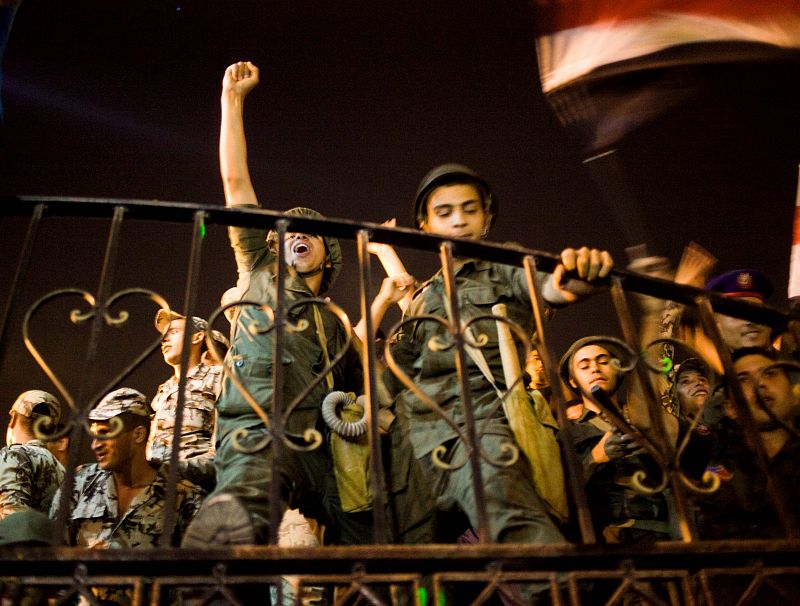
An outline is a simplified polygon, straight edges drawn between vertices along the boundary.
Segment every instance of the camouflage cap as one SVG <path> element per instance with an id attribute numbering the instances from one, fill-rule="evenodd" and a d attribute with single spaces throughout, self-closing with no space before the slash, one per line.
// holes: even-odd
<path id="1" fill-rule="evenodd" d="M 44 407 L 36 413 L 43 414 L 52 418 L 55 424 L 60 423 L 61 413 L 61 405 L 58 399 L 53 395 L 45 391 L 39 390 L 31 390 L 21 393 L 12 406 L 11 410 L 25 417 L 30 417 L 34 415 L 34 410 L 38 407 Z"/>
<path id="2" fill-rule="evenodd" d="M 150 409 L 148 405 L 146 397 L 140 392 L 131 388 L 121 388 L 107 394 L 89 414 L 88 418 L 92 421 L 105 421 L 121 414 L 128 413 L 145 417 L 150 417 Z"/>
<path id="3" fill-rule="evenodd" d="M 175 320 L 185 320 L 186 317 L 176 312 L 162 308 L 156 314 L 154 321 L 155 326 L 158 331 L 163 334 L 166 330 L 169 323 Z M 206 331 L 208 324 L 205 319 L 195 316 L 191 316 L 191 325 L 195 333 L 196 332 L 202 332 Z"/>

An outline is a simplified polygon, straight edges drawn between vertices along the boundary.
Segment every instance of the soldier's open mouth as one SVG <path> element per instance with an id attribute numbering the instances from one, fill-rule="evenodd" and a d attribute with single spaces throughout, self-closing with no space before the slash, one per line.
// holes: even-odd
<path id="1" fill-rule="evenodd" d="M 310 252 L 310 247 L 306 243 L 302 242 L 297 242 L 292 248 L 292 252 L 296 255 L 301 255 Z"/>

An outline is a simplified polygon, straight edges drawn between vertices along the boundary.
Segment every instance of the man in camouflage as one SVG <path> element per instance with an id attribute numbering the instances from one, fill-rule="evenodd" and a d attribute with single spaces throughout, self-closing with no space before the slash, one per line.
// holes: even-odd
<path id="1" fill-rule="evenodd" d="M 91 446 L 98 463 L 83 466 L 76 474 L 71 499 L 71 512 L 68 524 L 68 544 L 92 548 L 150 548 L 156 546 L 163 529 L 163 511 L 166 494 L 167 477 L 162 469 L 156 470 L 148 462 L 145 455 L 149 425 L 149 411 L 145 396 L 134 389 L 122 388 L 107 394 L 89 414 L 93 438 Z M 176 524 L 174 537 L 176 544 L 200 504 L 203 495 L 200 489 L 186 480 L 180 480 L 176 486 Z M 51 509 L 51 517 L 55 517 L 58 505 L 57 497 Z"/>
<path id="2" fill-rule="evenodd" d="M 214 489 L 214 449 L 213 438 L 215 423 L 215 405 L 220 389 L 222 370 L 221 366 L 208 364 L 203 358 L 206 349 L 204 334 L 207 328 L 207 322 L 199 317 L 192 317 L 189 323 L 192 332 L 187 360 L 185 397 L 181 430 L 178 468 L 181 476 L 206 489 Z M 147 447 L 147 458 L 154 465 L 169 462 L 173 443 L 184 336 L 187 321 L 185 317 L 162 308 L 155 316 L 155 327 L 162 334 L 161 349 L 165 362 L 173 368 L 173 375 L 160 386 L 151 404 L 154 414 L 152 419 Z"/>
<path id="3" fill-rule="evenodd" d="M 39 390 L 30 390 L 21 394 L 14 403 L 10 412 L 11 419 L 8 426 L 6 447 L 0 449 L 0 520 L 13 513 L 33 510 L 47 513 L 54 495 L 64 478 L 64 468 L 48 449 L 44 441 L 37 436 L 37 429 L 44 432 L 52 432 L 60 420 L 61 410 L 59 401 L 52 394 Z"/>

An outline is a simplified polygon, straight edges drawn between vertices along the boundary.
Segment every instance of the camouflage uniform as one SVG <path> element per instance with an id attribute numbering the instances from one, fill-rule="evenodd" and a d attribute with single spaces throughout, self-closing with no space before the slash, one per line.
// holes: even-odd
<path id="1" fill-rule="evenodd" d="M 98 549 L 133 548 L 138 549 L 148 549 L 157 547 L 163 528 L 164 506 L 166 495 L 167 477 L 163 467 L 152 483 L 132 500 L 129 509 L 120 516 L 118 509 L 116 486 L 111 472 L 103 470 L 96 463 L 80 468 L 76 474 L 70 505 L 71 513 L 67 528 L 67 545 Z M 174 534 L 176 541 L 181 538 L 185 529 L 199 508 L 202 501 L 202 491 L 192 483 L 184 480 L 176 484 L 176 520 Z M 104 587 L 93 587 L 92 591 L 102 604 L 119 604 L 125 606 L 131 604 L 131 592 L 127 589 Z M 56 519 L 60 490 L 50 510 L 50 518 Z M 89 604 L 83 597 L 80 604 Z"/>
<path id="2" fill-rule="evenodd" d="M 211 496 L 232 495 L 239 499 L 249 514 L 259 542 L 267 541 L 270 515 L 270 486 L 272 482 L 272 445 L 255 453 L 243 452 L 234 445 L 234 431 L 247 430 L 246 437 L 235 438 L 242 447 L 250 448 L 270 437 L 268 430 L 232 381 L 226 376 L 218 403 L 216 470 L 217 487 Z M 320 521 L 332 530 L 328 534 L 334 541 L 357 542 L 364 529 L 350 527 L 354 519 L 342 513 L 330 455 L 324 445 L 310 452 L 297 453 L 284 446 L 279 480 L 284 483 L 285 506 L 299 507 L 303 513 Z M 232 316 L 231 347 L 226 357 L 226 368 L 237 375 L 255 400 L 271 415 L 273 390 L 272 369 L 275 364 L 272 333 L 254 333 L 251 329 L 267 327 L 272 323 L 263 311 L 253 306 L 235 307 Z M 236 288 L 226 295 L 226 299 L 255 301 L 274 307 L 277 254 L 274 247 L 268 245 L 264 229 L 230 227 L 229 232 L 239 275 Z M 305 320 L 306 328 L 301 331 L 285 331 L 283 356 L 280 361 L 284 383 L 284 406 L 317 378 L 326 365 L 317 330 L 313 305 L 303 305 L 291 310 L 286 320 L 295 326 Z M 298 435 L 319 425 L 321 401 L 328 391 L 327 382 L 321 381 L 295 410 L 288 420 L 286 430 Z M 356 351 L 350 347 L 345 358 L 333 371 L 334 389 L 361 392 L 361 367 Z M 322 307 L 318 307 L 331 359 L 341 351 L 346 339 L 345 331 L 334 315 Z M 332 267 L 325 270 L 319 295 L 324 295 L 342 266 L 341 250 L 335 240 L 326 237 L 325 242 Z M 314 297 L 303 279 L 290 272 L 285 287 L 287 306 L 297 299 Z M 303 208 L 298 214 L 307 214 Z"/>
<path id="3" fill-rule="evenodd" d="M 447 458 L 450 462 L 461 461 L 465 455 L 466 446 L 452 427 L 387 372 L 387 381 L 398 393 L 396 414 L 405 418 L 414 455 L 425 470 L 427 478 L 420 486 L 430 487 L 440 506 L 459 508 L 467 515 L 472 526 L 477 528 L 478 522 L 470 464 L 448 472 L 434 465 L 431 453 L 442 444 L 447 447 Z M 565 541 L 548 516 L 545 507 L 536 493 L 527 460 L 521 457 L 514 465 L 499 468 L 481 460 L 490 538 L 494 542 L 552 543 Z M 460 381 L 455 366 L 455 352 L 451 349 L 434 351 L 429 347 L 432 337 L 448 340 L 447 329 L 438 323 L 427 321 L 406 326 L 392 350 L 394 358 L 412 381 L 440 407 L 456 426 L 464 430 Z M 493 304 L 506 303 L 509 318 L 530 335 L 532 314 L 525 274 L 521 269 L 479 260 L 467 260 L 455 272 L 461 317 L 464 322 L 479 315 L 490 314 Z M 497 406 L 497 394 L 473 359 L 468 354 L 466 370 L 478 435 L 484 450 L 495 459 L 501 458 L 502 444 L 515 441 L 501 406 Z M 428 314 L 447 319 L 444 284 L 441 275 L 436 275 L 416 293 L 407 312 L 408 317 Z M 495 320 L 482 320 L 472 325 L 475 335 L 486 334 L 489 340 L 481 350 L 498 386 L 505 386 Z M 396 490 L 403 479 L 404 470 L 392 468 L 392 488 Z"/>
<path id="4" fill-rule="evenodd" d="M 127 473 L 138 467 L 147 467 L 143 445 L 122 461 L 126 467 L 113 471 L 101 468 L 99 464 L 92 464 L 81 467 L 76 473 L 69 501 L 69 515 L 65 537 L 68 545 L 96 549 L 114 549 L 123 548 L 146 549 L 156 547 L 163 530 L 164 509 L 167 493 L 167 474 L 164 467 L 156 471 L 152 481 L 134 496 L 124 513 L 119 511 L 115 473 Z M 125 414 L 141 417 L 140 424 L 132 428 L 121 427 L 122 432 L 131 431 L 147 425 L 149 410 L 145 396 L 138 391 L 128 388 L 121 388 L 106 395 L 88 414 L 89 421 L 111 424 L 115 417 Z M 175 525 L 172 544 L 177 544 L 200 506 L 203 493 L 196 485 L 182 479 L 175 486 Z M 95 586 L 92 591 L 104 603 L 128 605 L 131 601 L 131 590 Z M 60 489 L 50 509 L 50 517 L 55 519 L 59 511 Z M 108 440 L 116 440 L 116 436 L 108 436 Z"/>
<path id="5" fill-rule="evenodd" d="M 0 450 L 0 520 L 15 512 L 34 510 L 46 513 L 56 491 L 64 478 L 64 467 L 47 448 L 46 444 L 40 439 L 32 439 L 23 444 L 12 444 Z M 19 417 L 24 417 L 28 419 L 49 418 L 55 426 L 59 423 L 61 416 L 61 407 L 57 398 L 50 393 L 40 390 L 31 390 L 21 393 L 11 407 L 10 414 Z M 9 425 L 9 439 L 14 437 Z"/>
<path id="6" fill-rule="evenodd" d="M 205 486 L 214 485 L 214 451 L 213 437 L 215 422 L 215 403 L 221 387 L 222 367 L 200 363 L 187 373 L 185 399 L 180 440 L 179 469 L 182 476 L 198 485 Z M 159 386 L 158 392 L 150 404 L 154 412 L 147 447 L 147 459 L 153 463 L 158 464 L 168 462 L 171 454 L 178 398 L 178 379 L 174 375 Z"/>
<path id="7" fill-rule="evenodd" d="M 118 511 L 116 486 L 111 472 L 101 469 L 96 463 L 81 467 L 76 474 L 71 500 L 71 514 L 68 526 L 68 545 L 92 548 L 156 548 L 162 529 L 167 478 L 163 468 L 159 470 L 155 479 L 143 492 L 134 497 L 128 510 L 120 516 Z M 199 507 L 202 500 L 202 492 L 198 487 L 185 480 L 176 484 L 176 519 L 175 536 L 179 539 Z M 56 498 L 51 509 L 51 518 L 56 516 L 58 499 Z"/>
<path id="8" fill-rule="evenodd" d="M 47 448 L 44 442 L 38 439 L 22 444 L 16 444 L 0 449 L 0 519 L 18 511 L 34 510 L 47 513 L 57 488 L 62 484 L 65 471 L 61 464 Z"/>

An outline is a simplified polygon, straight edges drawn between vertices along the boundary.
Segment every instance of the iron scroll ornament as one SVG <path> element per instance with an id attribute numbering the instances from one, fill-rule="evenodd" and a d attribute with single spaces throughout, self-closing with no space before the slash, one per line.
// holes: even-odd
<path id="1" fill-rule="evenodd" d="M 680 467 L 680 459 L 688 444 L 694 430 L 699 423 L 699 418 L 693 420 L 682 440 L 672 452 L 672 457 L 660 450 L 653 440 L 627 421 L 625 417 L 602 388 L 597 387 L 592 390 L 592 398 L 601 409 L 607 420 L 622 432 L 634 436 L 636 441 L 653 459 L 662 470 L 661 479 L 656 485 L 648 485 L 645 481 L 649 478 L 643 468 L 634 472 L 631 478 L 631 485 L 634 490 L 642 494 L 656 494 L 662 492 L 669 485 L 670 471 L 676 471 L 681 482 L 689 489 L 697 493 L 712 493 L 719 488 L 719 478 L 712 472 L 706 469 L 699 482 L 687 476 Z M 599 336 L 586 338 L 586 344 L 610 345 L 618 351 L 623 351 L 627 358 L 627 364 L 613 356 L 610 364 L 619 372 L 624 375 L 631 373 L 641 361 L 646 368 L 656 374 L 664 374 L 665 366 L 655 366 L 646 362 L 643 357 L 635 353 L 625 342 L 611 336 Z M 661 344 L 666 339 L 660 339 L 649 345 Z"/>
<path id="2" fill-rule="evenodd" d="M 446 319 L 437 315 L 427 314 L 407 318 L 394 326 L 390 331 L 385 350 L 386 362 L 391 371 L 413 395 L 447 424 L 464 444 L 464 455 L 461 460 L 448 462 L 444 458 L 448 452 L 447 447 L 442 443 L 431 452 L 432 462 L 439 468 L 452 471 L 463 467 L 468 461 L 473 451 L 465 434 L 446 411 L 441 408 L 432 398 L 423 392 L 398 364 L 391 351 L 391 337 L 400 333 L 404 326 L 424 322 L 437 322 L 447 329 L 446 333 L 431 337 L 424 346 L 435 352 L 447 351 L 457 347 L 450 322 Z M 486 425 L 511 395 L 513 390 L 524 379 L 521 374 L 512 385 L 508 385 L 502 397 L 498 397 L 487 413 L 484 423 L 476 423 L 476 433 L 478 440 L 478 447 L 481 458 L 494 467 L 507 467 L 515 464 L 519 458 L 519 447 L 512 441 L 501 444 L 499 458 L 494 458 L 480 446 L 480 438 Z M 502 322 L 508 325 L 524 347 L 527 356 L 531 348 L 531 343 L 525 331 L 514 322 L 506 317 L 490 314 L 483 314 L 474 317 L 463 324 L 459 331 L 465 347 L 479 351 L 490 343 L 489 335 L 482 333 L 475 334 L 471 327 L 482 321 Z"/>
<path id="3" fill-rule="evenodd" d="M 162 336 L 160 335 L 127 366 L 112 379 L 98 392 L 87 400 L 86 406 L 79 410 L 75 399 L 35 345 L 30 335 L 32 320 L 37 311 L 47 303 L 60 297 L 79 296 L 90 306 L 85 312 L 74 308 L 69 314 L 70 321 L 77 325 L 84 323 L 101 313 L 106 325 L 116 328 L 123 326 L 130 318 L 130 313 L 126 310 L 121 310 L 117 316 L 112 316 L 110 310 L 119 301 L 131 296 L 142 296 L 154 302 L 159 308 L 170 309 L 166 300 L 156 292 L 142 288 L 125 289 L 112 295 L 103 303 L 98 303 L 93 295 L 86 290 L 74 288 L 56 290 L 46 294 L 36 301 L 27 311 L 24 318 L 22 328 L 24 344 L 33 358 L 49 378 L 73 413 L 72 417 L 62 430 L 54 433 L 42 433 L 48 422 L 43 418 L 34 425 L 36 436 L 51 441 L 67 435 L 71 432 L 75 422 L 80 422 L 88 434 L 96 439 L 111 439 L 117 437 L 123 429 L 122 421 L 115 417 L 109 420 L 111 427 L 100 434 L 93 432 L 88 421 L 88 414 L 106 394 L 116 387 L 160 347 Z"/>
<path id="4" fill-rule="evenodd" d="M 267 402 L 259 403 L 246 386 L 243 380 L 235 371 L 235 365 L 231 364 L 223 359 L 212 335 L 212 327 L 219 316 L 230 310 L 235 310 L 233 321 L 238 323 L 238 315 L 243 307 L 252 307 L 263 312 L 267 322 L 259 320 L 252 321 L 245 327 L 240 325 L 239 329 L 244 330 L 254 337 L 271 333 L 276 327 L 274 310 L 269 306 L 257 301 L 243 299 L 230 302 L 218 308 L 211 314 L 205 336 L 206 344 L 213 359 L 222 365 L 225 378 L 229 378 L 267 430 L 267 435 L 253 446 L 245 446 L 242 441 L 251 433 L 243 427 L 232 432 L 231 438 L 233 447 L 240 452 L 254 454 L 268 447 L 272 439 L 271 427 L 272 422 L 265 408 Z M 343 359 L 352 343 L 352 328 L 349 318 L 343 309 L 326 298 L 308 297 L 295 300 L 287 308 L 285 315 L 289 316 L 292 310 L 307 305 L 319 305 L 331 312 L 345 331 L 345 341 L 339 352 L 335 355 L 321 372 L 296 396 L 281 413 L 281 425 L 285 426 L 286 421 L 295 410 L 338 364 Z M 288 448 L 300 452 L 309 452 L 321 446 L 324 441 L 322 434 L 316 428 L 306 428 L 301 435 L 285 432 L 283 442 Z M 287 332 L 294 333 L 305 331 L 309 326 L 309 321 L 301 318 L 297 323 L 285 322 Z"/>

